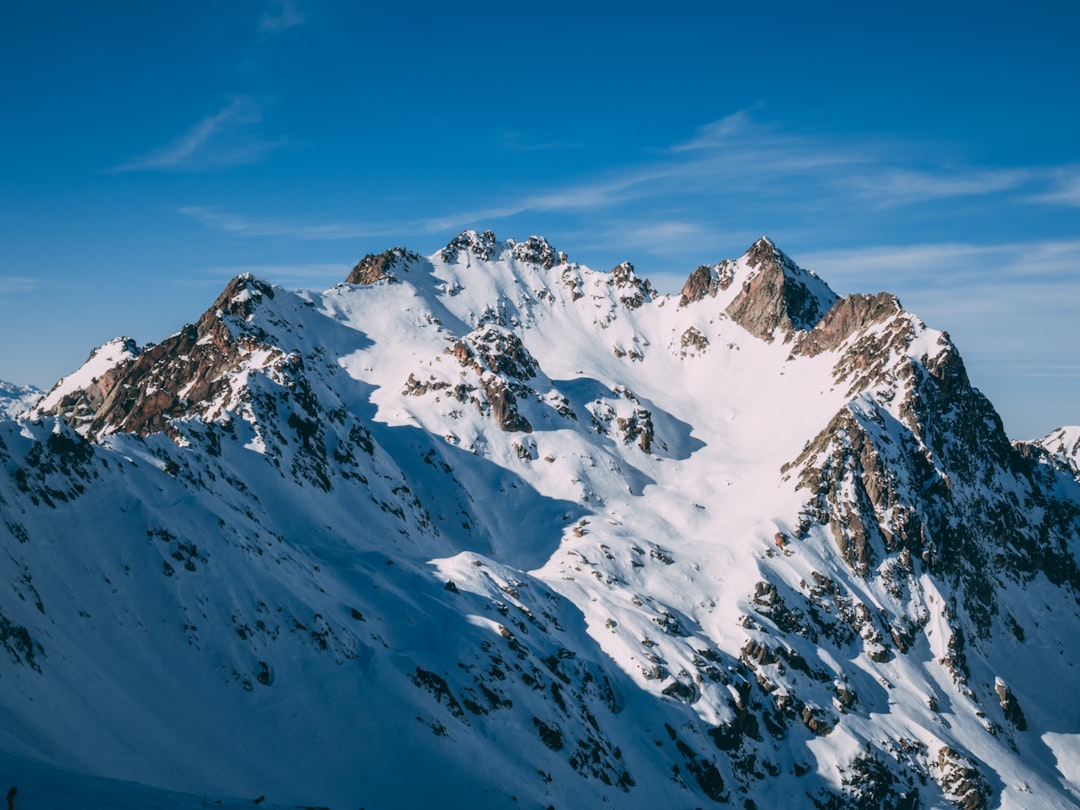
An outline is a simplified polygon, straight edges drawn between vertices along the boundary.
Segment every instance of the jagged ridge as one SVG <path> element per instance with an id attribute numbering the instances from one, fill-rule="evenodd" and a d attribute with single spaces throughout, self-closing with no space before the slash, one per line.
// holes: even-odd
<path id="1" fill-rule="evenodd" d="M 371 806 L 428 803 L 512 805 L 511 795 L 554 806 L 809 803 L 819 807 L 1069 806 L 1069 750 L 1080 730 L 1066 681 L 1044 677 L 1076 663 L 1064 640 L 1080 632 L 1076 555 L 1080 510 L 1077 478 L 1053 444 L 1011 446 L 991 405 L 971 385 L 954 345 L 885 295 L 841 298 L 763 238 L 739 259 L 695 269 L 677 301 L 656 294 L 628 262 L 601 274 L 571 262 L 538 236 L 521 243 L 469 230 L 429 258 L 399 248 L 361 260 L 344 283 L 321 294 L 292 292 L 238 277 L 197 322 L 156 346 L 110 343 L 45 398 L 28 421 L 0 424 L 0 495 L 18 597 L 0 602 L 0 636 L 17 669 L 0 683 L 1 704 L 35 734 L 37 754 L 99 772 L 176 787 L 176 773 L 216 790 Z M 109 711 L 117 745 L 90 747 L 70 734 Z M 90 705 L 71 703 L 87 665 L 115 676 Z M 24 696 L 42 688 L 62 711 L 47 719 L 30 712 Z M 191 718 L 241 737 L 227 744 L 192 727 Z M 57 527 L 107 525 L 74 544 Z M 312 778 L 303 783 L 274 765 L 287 759 Z M 165 588 L 135 589 L 135 578 L 160 577 Z M 115 751 L 146 751 L 117 769 Z M 433 778 L 411 779 L 419 755 Z M 84 627 L 104 641 L 87 652 Z M 206 756 L 184 754 L 199 739 Z M 356 778 L 356 762 L 378 763 Z"/>

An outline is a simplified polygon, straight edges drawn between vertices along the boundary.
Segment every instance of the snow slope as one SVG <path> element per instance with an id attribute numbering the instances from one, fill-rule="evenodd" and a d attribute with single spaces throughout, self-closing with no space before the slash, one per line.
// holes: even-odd
<path id="1" fill-rule="evenodd" d="M 886 295 L 841 298 L 763 237 L 740 258 L 697 268 L 679 297 L 658 296 L 626 263 L 605 274 L 578 265 L 537 236 L 521 242 L 469 231 L 429 258 L 399 248 L 361 260 L 347 281 L 323 292 L 290 292 L 248 276 L 235 278 L 197 322 L 149 348 L 121 339 L 102 347 L 19 421 L 0 422 L 0 538 L 10 560 L 10 589 L 0 594 L 0 640 L 11 662 L 0 676 L 0 746 L 19 777 L 32 763 L 175 791 L 332 806 L 738 806 L 899 807 L 1075 807 L 1080 711 L 1071 689 L 1078 656 L 1080 483 L 1027 446 L 1011 446 L 992 407 L 969 383 L 955 347 Z"/>
<path id="2" fill-rule="evenodd" d="M 42 397 L 42 392 L 32 386 L 20 386 L 0 380 L 0 418 L 14 418 L 34 405 Z"/>

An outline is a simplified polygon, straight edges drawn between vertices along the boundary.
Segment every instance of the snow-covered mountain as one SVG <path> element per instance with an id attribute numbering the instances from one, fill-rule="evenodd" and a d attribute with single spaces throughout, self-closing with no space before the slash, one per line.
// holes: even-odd
<path id="1" fill-rule="evenodd" d="M 34 405 L 41 397 L 43 392 L 31 386 L 21 386 L 0 380 L 0 418 L 14 418 Z"/>
<path id="2" fill-rule="evenodd" d="M 1080 426 L 1068 426 L 1056 429 L 1046 436 L 1034 442 L 1024 443 L 1021 447 L 1025 445 L 1041 450 L 1048 454 L 1050 463 L 1070 472 L 1080 480 Z"/>
<path id="3" fill-rule="evenodd" d="M 5 776 L 45 767 L 183 792 L 335 807 L 778 807 L 1074 808 L 1080 800 L 1080 704 L 1074 692 L 1080 655 L 1080 492 L 1074 427 L 1040 442 L 1011 445 L 992 406 L 969 382 L 955 346 L 886 294 L 840 297 L 763 237 L 739 258 L 694 269 L 679 297 L 659 296 L 628 262 L 604 274 L 574 263 L 538 236 L 521 242 L 468 231 L 430 258 L 399 248 L 364 258 L 344 282 L 322 293 L 288 291 L 247 275 L 234 279 L 198 321 L 152 346 L 121 338 L 103 346 L 19 420 L 0 422 L 0 534 L 11 575 L 0 599 L 0 747 Z"/>

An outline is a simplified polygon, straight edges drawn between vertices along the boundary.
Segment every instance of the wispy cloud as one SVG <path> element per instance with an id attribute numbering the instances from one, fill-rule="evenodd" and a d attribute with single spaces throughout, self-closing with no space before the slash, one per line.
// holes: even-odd
<path id="1" fill-rule="evenodd" d="M 261 109 L 253 99 L 243 96 L 233 97 L 224 108 L 200 120 L 185 133 L 171 142 L 129 162 L 113 168 L 113 172 L 150 171 L 166 171 L 183 172 L 222 169 L 259 162 L 276 149 L 285 144 L 284 140 L 266 141 L 258 138 L 255 129 L 262 119 Z"/>
<path id="2" fill-rule="evenodd" d="M 984 170 L 930 172 L 906 169 L 886 169 L 878 173 L 857 178 L 855 184 L 861 194 L 885 205 L 904 205 L 932 200 L 983 195 L 1018 189 L 1033 179 L 1035 175 L 1034 171 L 1021 169 Z"/>
<path id="3" fill-rule="evenodd" d="M 962 166 L 940 154 L 942 148 L 898 141 L 861 140 L 856 142 L 842 141 L 835 136 L 794 134 L 757 122 L 748 111 L 739 111 L 699 128 L 691 139 L 668 148 L 668 153 L 689 159 L 683 166 L 710 180 L 751 180 L 749 186 L 758 194 L 779 182 L 798 179 L 803 198 L 821 195 L 849 204 L 871 203 L 881 207 L 904 206 L 936 200 L 981 197 L 999 193 L 1018 192 L 1011 200 L 1020 204 L 1033 202 L 1080 206 L 1080 168 L 1033 166 L 994 167 Z M 932 166 L 936 156 L 941 165 Z"/>
<path id="4" fill-rule="evenodd" d="M 743 135 L 755 128 L 754 124 L 748 111 L 738 111 L 701 127 L 690 140 L 671 146 L 669 151 L 678 153 L 706 149 L 713 149 L 726 146 L 733 138 Z"/>
<path id="5" fill-rule="evenodd" d="M 1070 166 L 1053 172 L 1049 186 L 1046 190 L 1031 197 L 1029 201 L 1037 203 L 1060 205 L 1071 207 L 1080 207 L 1080 167 Z"/>
<path id="6" fill-rule="evenodd" d="M 291 0 L 271 0 L 269 7 L 262 15 L 260 19 L 260 31 L 278 31 L 287 30 L 302 24 L 306 21 L 306 17 L 298 10 L 295 3 Z"/>
<path id="7" fill-rule="evenodd" d="M 800 254 L 800 263 L 813 267 L 830 280 L 842 283 L 880 276 L 899 283 L 927 288 L 987 286 L 1009 284 L 1030 285 L 1042 278 L 1049 284 L 1064 281 L 1080 288 L 1080 240 L 1039 240 L 1041 241 L 980 244 L 953 242 L 911 245 L 885 245 Z"/>
<path id="8" fill-rule="evenodd" d="M 35 278 L 20 276 L 0 276 L 0 296 L 4 296 L 12 294 L 18 294 L 31 292 L 37 289 L 38 283 Z"/>
<path id="9" fill-rule="evenodd" d="M 1006 362 L 1019 366 L 1031 361 L 1075 363 L 1073 347 L 1080 341 L 1080 329 L 1073 310 L 1080 297 L 1080 240 L 1048 240 L 980 245 L 961 243 L 926 244 L 911 246 L 879 246 L 802 255 L 799 262 L 813 268 L 839 292 L 874 292 L 884 289 L 896 294 L 907 307 L 931 324 L 949 329 L 965 352 L 987 361 Z M 1039 359 L 1027 355 L 1034 336 L 1043 336 Z"/>
<path id="10" fill-rule="evenodd" d="M 188 206 L 180 209 L 181 213 L 192 218 L 210 228 L 243 237 L 282 237 L 300 240 L 333 240 L 366 238 L 391 234 L 394 230 L 387 226 L 334 222 L 306 224 L 284 219 L 268 218 L 255 218 L 222 211 L 214 207 Z"/>
<path id="11" fill-rule="evenodd" d="M 1070 167 L 969 167 L 939 156 L 940 148 L 909 143 L 786 132 L 776 126 L 757 122 L 749 111 L 740 111 L 705 125 L 685 141 L 643 153 L 640 160 L 599 174 L 584 174 L 568 183 L 511 190 L 494 186 L 470 186 L 470 196 L 481 205 L 455 207 L 458 198 L 432 201 L 432 211 L 416 218 L 397 221 L 336 219 L 323 222 L 299 222 L 286 218 L 255 218 L 210 207 L 188 207 L 182 211 L 212 228 L 243 236 L 272 236 L 305 240 L 331 240 L 447 232 L 490 225 L 522 215 L 555 214 L 574 217 L 586 212 L 592 222 L 631 222 L 623 241 L 658 256 L 675 255 L 672 248 L 696 244 L 689 231 L 679 236 L 668 229 L 639 224 L 657 219 L 718 232 L 712 223 L 722 222 L 726 232 L 795 231 L 820 233 L 822 227 L 845 230 L 880 221 L 886 209 L 891 221 L 906 207 L 925 202 L 956 200 L 973 207 L 994 194 L 997 208 L 1033 204 L 1080 205 L 1080 173 Z"/>

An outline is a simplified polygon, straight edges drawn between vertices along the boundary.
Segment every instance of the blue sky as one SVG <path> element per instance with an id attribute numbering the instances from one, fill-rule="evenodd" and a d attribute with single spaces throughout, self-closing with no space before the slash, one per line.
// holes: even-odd
<path id="1" fill-rule="evenodd" d="M 573 259 L 603 271 L 628 258 L 659 287 L 674 292 L 695 265 L 738 255 L 765 233 L 800 263 L 817 271 L 840 293 L 889 290 L 931 325 L 951 332 L 975 382 L 997 405 L 1013 438 L 1029 438 L 1080 419 L 1080 103 L 1079 5 L 1070 2 L 986 3 L 687 3 L 375 3 L 334 0 L 193 0 L 186 2 L 5 3 L 0 44 L 0 378 L 46 387 L 81 364 L 93 347 L 119 334 L 154 342 L 198 317 L 233 273 L 251 271 L 288 286 L 324 288 L 341 279 L 361 256 L 399 244 L 431 254 L 464 228 L 491 228 L 502 238 L 543 234 Z"/>

